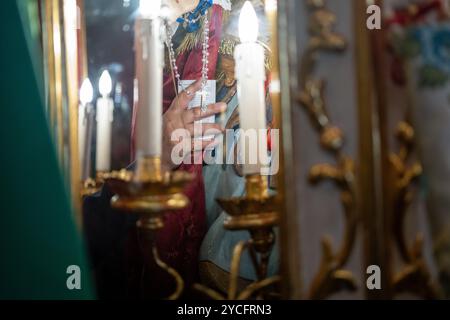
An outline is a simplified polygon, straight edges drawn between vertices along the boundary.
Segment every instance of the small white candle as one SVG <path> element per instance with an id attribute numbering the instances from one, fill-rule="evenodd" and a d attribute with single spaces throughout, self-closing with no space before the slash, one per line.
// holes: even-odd
<path id="1" fill-rule="evenodd" d="M 258 136 L 258 152 L 254 148 L 249 151 L 249 143 L 245 143 L 245 150 L 240 150 L 244 161 L 243 168 L 244 175 L 261 174 L 261 155 L 267 156 L 267 137 L 265 133 L 266 127 L 265 97 L 264 82 L 266 78 L 265 74 L 264 57 L 264 48 L 256 42 L 258 34 L 258 21 L 255 10 L 250 2 L 246 1 L 242 9 L 239 20 L 239 33 L 241 44 L 237 45 L 235 49 L 235 53 L 237 88 L 239 103 L 240 126 L 244 131 L 255 130 Z M 255 159 L 256 156 L 256 163 L 249 163 L 249 159 Z"/>
<path id="2" fill-rule="evenodd" d="M 81 174 L 82 181 L 86 180 L 86 170 L 85 166 L 86 160 L 89 155 L 86 151 L 87 145 L 91 143 L 90 139 L 88 137 L 88 131 L 90 115 L 92 112 L 93 88 L 91 83 L 89 79 L 85 79 L 82 84 L 79 95 L 80 104 L 79 108 L 78 129 L 79 153 L 80 163 L 82 167 Z"/>
<path id="3" fill-rule="evenodd" d="M 143 156 L 160 156 L 162 152 L 162 114 L 163 74 L 164 52 L 161 37 L 161 23 L 159 14 L 161 6 L 161 0 L 140 0 L 139 14 L 136 20 L 135 33 L 136 74 L 138 86 L 138 107 L 136 121 L 136 158 Z"/>
<path id="4" fill-rule="evenodd" d="M 96 112 L 97 128 L 96 163 L 96 172 L 109 172 L 111 169 L 111 133 L 113 117 L 113 110 L 114 108 L 113 101 L 109 96 L 112 90 L 112 81 L 109 72 L 105 70 L 102 74 L 99 81 L 99 89 L 101 96 L 97 101 L 97 108 Z"/>

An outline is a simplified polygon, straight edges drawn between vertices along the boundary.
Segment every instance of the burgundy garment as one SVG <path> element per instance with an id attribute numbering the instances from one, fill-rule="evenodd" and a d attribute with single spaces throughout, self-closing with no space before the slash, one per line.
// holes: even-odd
<path id="1" fill-rule="evenodd" d="M 195 180 L 186 187 L 184 192 L 191 202 L 188 208 L 180 211 L 170 212 L 166 215 L 165 226 L 157 235 L 156 243 L 162 259 L 177 270 L 183 275 L 193 278 L 197 273 L 198 255 L 201 243 L 206 231 L 205 192 L 202 174 L 202 165 L 182 164 L 178 170 L 184 170 L 195 174 Z M 222 20 L 223 8 L 215 4 L 211 9 L 209 49 L 209 79 L 214 79 L 215 75 L 222 32 Z M 181 78 L 185 80 L 195 80 L 201 78 L 202 66 L 202 47 L 201 43 L 197 47 L 180 55 L 177 59 L 177 65 Z M 170 73 L 164 75 L 163 99 L 164 113 L 168 108 L 176 95 L 172 77 Z M 135 120 L 137 109 L 137 104 L 133 110 L 132 133 L 132 148 L 134 149 Z M 185 279 L 187 283 L 191 279 Z"/>

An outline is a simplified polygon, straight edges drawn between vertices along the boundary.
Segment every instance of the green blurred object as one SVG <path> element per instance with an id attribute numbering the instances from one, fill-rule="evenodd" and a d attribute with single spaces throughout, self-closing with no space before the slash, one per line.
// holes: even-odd
<path id="1" fill-rule="evenodd" d="M 34 0 L 2 1 L 0 13 L 1 29 L 0 72 L 0 165 L 0 244 L 0 299 L 90 299 L 94 297 L 82 241 L 75 225 L 69 198 L 58 165 L 57 158 L 48 127 L 43 102 L 43 81 L 39 40 L 37 10 L 33 10 Z M 81 290 L 68 290 L 66 283 L 68 277 L 67 268 L 72 265 L 78 265 L 81 270 Z"/>

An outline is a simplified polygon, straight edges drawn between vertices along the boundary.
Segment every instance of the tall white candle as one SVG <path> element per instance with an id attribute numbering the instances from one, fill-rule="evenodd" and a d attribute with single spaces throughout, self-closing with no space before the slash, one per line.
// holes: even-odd
<path id="1" fill-rule="evenodd" d="M 138 108 L 136 122 L 136 158 L 143 156 L 160 156 L 162 152 L 162 93 L 164 52 L 161 37 L 161 21 L 159 16 L 161 4 L 161 0 L 140 0 L 139 14 L 136 20 L 135 33 L 136 74 L 138 85 Z"/>
<path id="2" fill-rule="evenodd" d="M 111 133 L 113 117 L 113 110 L 114 108 L 113 101 L 109 96 L 112 90 L 112 81 L 108 71 L 105 70 L 102 74 L 99 81 L 99 89 L 101 96 L 97 101 L 96 117 L 97 123 L 96 168 L 96 172 L 109 172 L 111 169 Z"/>
<path id="3" fill-rule="evenodd" d="M 78 127 L 79 154 L 81 169 L 81 176 L 82 182 L 88 178 L 85 166 L 87 158 L 90 156 L 85 150 L 90 148 L 86 145 L 92 143 L 88 137 L 88 131 L 90 116 L 92 112 L 93 87 L 89 79 L 85 79 L 82 84 L 79 95 L 80 104 L 79 108 Z"/>
<path id="4" fill-rule="evenodd" d="M 261 155 L 267 156 L 267 137 L 265 133 L 266 127 L 265 97 L 264 82 L 266 78 L 265 74 L 264 57 L 264 48 L 256 42 L 258 34 L 258 21 L 255 10 L 250 2 L 246 1 L 242 9 L 239 20 L 239 32 L 241 44 L 237 45 L 235 49 L 236 74 L 239 105 L 240 126 L 247 134 L 251 129 L 256 131 L 258 139 L 257 138 L 258 152 L 255 148 L 249 149 L 250 143 L 241 143 L 241 147 L 245 145 L 245 150 L 241 150 L 241 154 L 244 160 L 243 171 L 245 175 L 259 174 L 261 170 Z M 251 158 L 257 161 L 255 163 L 250 163 Z"/>

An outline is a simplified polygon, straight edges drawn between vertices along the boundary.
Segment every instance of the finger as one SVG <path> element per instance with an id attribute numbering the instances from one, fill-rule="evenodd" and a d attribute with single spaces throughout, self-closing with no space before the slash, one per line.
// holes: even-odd
<path id="1" fill-rule="evenodd" d="M 192 137 L 200 137 L 206 135 L 217 135 L 223 133 L 224 129 L 219 124 L 215 124 L 215 123 L 210 124 L 190 123 L 192 124 L 187 124 L 185 128 L 188 130 Z"/>
<path id="2" fill-rule="evenodd" d="M 180 116 L 175 116 L 168 119 L 167 119 L 164 125 L 165 136 L 166 135 L 171 136 L 174 131 L 178 129 L 185 129 L 185 126 L 183 120 Z"/>
<path id="3" fill-rule="evenodd" d="M 218 145 L 219 143 L 220 142 L 215 139 L 207 139 L 209 140 L 195 141 L 193 139 L 191 146 L 192 150 L 195 152 L 202 151 L 208 149 L 212 149 Z"/>
<path id="4" fill-rule="evenodd" d="M 190 101 L 192 101 L 195 96 L 196 91 L 197 92 L 201 89 L 202 83 L 201 78 L 193 83 L 180 93 L 177 98 L 178 100 L 178 106 L 181 108 L 186 109 Z"/>
<path id="5" fill-rule="evenodd" d="M 191 151 L 184 156 L 184 161 L 189 161 L 188 163 L 198 164 L 202 164 L 203 160 L 204 151 L 207 150 L 211 150 L 219 144 L 219 142 L 214 139 L 209 139 L 207 140 L 192 140 L 191 145 Z"/>
<path id="6" fill-rule="evenodd" d="M 221 102 L 220 103 L 212 104 L 208 106 L 205 112 L 202 111 L 200 107 L 196 107 L 188 110 L 185 110 L 183 117 L 184 120 L 186 124 L 193 123 L 194 121 L 198 121 L 203 119 L 225 111 L 227 106 L 225 103 Z"/>

